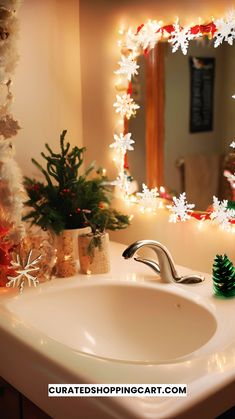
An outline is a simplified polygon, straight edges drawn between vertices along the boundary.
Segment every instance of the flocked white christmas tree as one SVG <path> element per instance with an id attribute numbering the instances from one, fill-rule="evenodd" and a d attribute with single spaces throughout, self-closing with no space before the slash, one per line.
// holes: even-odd
<path id="1" fill-rule="evenodd" d="M 11 113 L 11 108 L 13 97 L 11 90 L 12 78 L 18 59 L 18 54 L 16 44 L 18 33 L 18 28 L 17 9 L 20 2 L 15 0 L 11 0 L 3 3 L 7 8 L 2 8 L 1 18 L 0 33 L 1 58 L 0 61 L 0 77 L 1 93 L 5 92 L 5 97 L 3 103 L 0 107 L 0 283 L 4 286 L 6 280 L 13 248 L 20 243 L 24 235 L 24 228 L 22 222 L 23 201 L 25 200 L 25 195 L 23 185 L 22 175 L 14 155 L 14 146 L 11 140 L 17 133 L 20 127 L 18 123 L 13 117 Z"/>

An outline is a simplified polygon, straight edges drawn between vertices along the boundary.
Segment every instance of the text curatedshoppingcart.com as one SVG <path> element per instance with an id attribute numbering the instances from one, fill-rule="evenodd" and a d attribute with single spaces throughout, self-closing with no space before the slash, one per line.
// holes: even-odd
<path id="1" fill-rule="evenodd" d="M 51 397 L 138 397 L 142 396 L 155 397 L 187 397 L 187 384 L 81 384 L 48 384 L 48 396 Z"/>

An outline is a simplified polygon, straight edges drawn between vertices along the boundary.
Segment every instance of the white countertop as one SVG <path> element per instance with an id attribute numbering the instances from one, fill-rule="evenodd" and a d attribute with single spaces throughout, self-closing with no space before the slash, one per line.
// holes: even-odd
<path id="1" fill-rule="evenodd" d="M 79 274 L 74 278 L 57 279 L 41 284 L 36 288 L 27 289 L 21 297 L 16 289 L 0 288 L 0 375 L 37 405 L 54 418 L 108 419 L 115 418 L 125 419 L 190 418 L 206 417 L 201 413 L 207 411 L 207 419 L 213 418 L 235 404 L 234 394 L 235 390 L 235 298 L 222 300 L 214 297 L 212 291 L 212 280 L 208 274 L 204 283 L 195 285 L 158 284 L 155 273 L 149 268 L 132 260 L 124 260 L 121 255 L 126 246 L 116 243 L 111 243 L 111 272 L 103 275 L 89 276 Z M 189 293 L 195 300 L 200 299 L 213 312 L 218 324 L 216 333 L 203 347 L 178 361 L 164 364 L 135 364 L 102 359 L 79 352 L 47 336 L 35 328 L 27 321 L 10 310 L 11 302 L 29 298 L 56 290 L 61 291 L 68 287 L 74 288 L 87 281 L 96 281 L 126 281 L 132 283 L 139 282 L 163 287 Z M 156 397 L 122 398 L 48 398 L 46 386 L 50 383 L 177 383 L 188 384 L 188 396 L 183 398 Z M 179 273 L 186 274 L 192 271 L 178 266 Z M 50 313 L 53 317 L 53 305 Z M 188 331 L 193 334 L 193 330 Z"/>

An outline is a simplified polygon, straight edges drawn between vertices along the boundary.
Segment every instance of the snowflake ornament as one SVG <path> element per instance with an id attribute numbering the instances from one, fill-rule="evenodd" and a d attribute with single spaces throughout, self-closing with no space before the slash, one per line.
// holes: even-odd
<path id="1" fill-rule="evenodd" d="M 230 222 L 234 217 L 235 219 L 235 210 L 233 209 L 229 209 L 227 206 L 228 202 L 227 200 L 219 201 L 217 197 L 213 196 L 213 210 L 211 214 L 210 215 L 211 220 L 212 220 L 222 228 L 222 230 L 229 231 L 233 228 Z"/>
<path id="2" fill-rule="evenodd" d="M 154 47 L 161 37 L 160 28 L 161 28 L 160 24 L 156 21 L 154 21 L 148 20 L 148 22 L 144 24 L 140 30 L 137 35 L 138 39 L 138 43 L 144 50 L 146 49 L 150 49 L 154 48 Z"/>
<path id="3" fill-rule="evenodd" d="M 147 189 L 149 188 L 144 184 L 142 186 L 142 192 L 138 192 L 136 195 L 140 198 L 139 199 L 138 201 L 143 211 L 147 210 L 151 212 L 157 209 L 158 207 L 158 203 L 157 198 L 159 195 L 158 190 L 156 187 L 151 189 Z"/>
<path id="4" fill-rule="evenodd" d="M 191 218 L 189 213 L 195 206 L 195 204 L 188 204 L 186 198 L 186 194 L 185 192 L 181 194 L 180 194 L 179 198 L 173 197 L 173 199 L 174 205 L 168 205 L 167 207 L 170 211 L 172 213 L 169 218 L 169 222 L 173 222 L 175 223 L 178 221 L 185 221 Z"/>
<path id="5" fill-rule="evenodd" d="M 223 174 L 224 174 L 224 175 L 227 179 L 233 189 L 235 189 L 235 172 L 233 175 L 230 171 L 226 170 L 225 170 Z"/>
<path id="6" fill-rule="evenodd" d="M 215 20 L 216 30 L 214 37 L 215 40 L 214 45 L 215 48 L 222 44 L 223 41 L 228 42 L 229 45 L 233 45 L 233 41 L 235 38 L 235 16 L 234 11 L 229 12 L 226 17 L 221 19 Z"/>
<path id="7" fill-rule="evenodd" d="M 112 185 L 116 187 L 122 191 L 123 191 L 125 195 L 130 195 L 131 193 L 131 185 L 132 181 L 129 178 L 129 177 L 124 174 L 120 175 L 119 175 L 115 180 L 111 182 L 111 186 Z"/>
<path id="8" fill-rule="evenodd" d="M 120 67 L 119 69 L 115 71 L 115 74 L 123 74 L 127 76 L 128 81 L 131 81 L 132 76 L 133 76 L 139 73 L 138 72 L 137 70 L 139 67 L 134 59 L 132 54 L 131 54 L 127 57 L 126 57 L 122 55 L 121 57 L 121 61 L 120 61 L 117 63 L 121 66 Z"/>
<path id="9" fill-rule="evenodd" d="M 138 47 L 138 38 L 136 34 L 134 33 L 133 32 L 131 28 L 126 32 L 125 37 L 125 47 L 130 50 L 135 52 Z"/>
<path id="10" fill-rule="evenodd" d="M 130 117 L 136 114 L 136 110 L 140 108 L 140 106 L 134 102 L 133 98 L 131 98 L 130 94 L 123 93 L 125 94 L 121 95 L 123 96 L 117 95 L 116 96 L 117 101 L 115 102 L 113 106 L 116 108 L 116 113 L 120 113 L 121 116 L 130 119 Z"/>
<path id="11" fill-rule="evenodd" d="M 113 148 L 125 154 L 127 150 L 130 151 L 134 150 L 134 147 L 131 145 L 135 143 L 135 142 L 131 137 L 132 134 L 130 133 L 125 134 L 125 136 L 122 132 L 119 136 L 116 134 L 115 133 L 114 138 L 115 142 L 110 145 L 110 148 Z"/>
<path id="12" fill-rule="evenodd" d="M 230 145 L 230 147 L 235 149 L 235 141 L 233 141 Z"/>
<path id="13" fill-rule="evenodd" d="M 174 30 L 171 34 L 169 41 L 172 45 L 172 52 L 175 53 L 180 47 L 184 55 L 186 55 L 189 44 L 189 41 L 196 37 L 195 35 L 191 33 L 190 27 L 181 28 L 179 24 L 177 22 L 174 26 Z"/>
<path id="14" fill-rule="evenodd" d="M 11 265 L 17 275 L 15 276 L 9 276 L 7 277 L 9 281 L 6 285 L 8 287 L 18 287 L 21 295 L 25 287 L 25 283 L 27 280 L 29 288 L 32 284 L 35 288 L 38 285 L 39 281 L 36 276 L 32 275 L 32 273 L 36 273 L 40 268 L 36 266 L 41 259 L 42 256 L 40 255 L 34 259 L 31 259 L 32 255 L 32 251 L 31 249 L 24 260 L 20 254 L 16 254 L 16 260 L 11 261 Z"/>

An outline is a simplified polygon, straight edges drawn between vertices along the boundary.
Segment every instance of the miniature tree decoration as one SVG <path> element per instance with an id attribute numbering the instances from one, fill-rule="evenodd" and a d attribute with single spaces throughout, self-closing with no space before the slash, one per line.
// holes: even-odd
<path id="1" fill-rule="evenodd" d="M 229 259 L 226 254 L 222 255 L 216 255 L 213 266 L 213 289 L 215 294 L 219 296 L 230 297 L 235 295 L 235 269 L 232 263 Z"/>
<path id="2" fill-rule="evenodd" d="M 25 178 L 25 184 L 29 199 L 26 203 L 27 206 L 33 208 L 24 216 L 24 220 L 31 220 L 32 223 L 40 226 L 44 229 L 48 229 L 57 234 L 66 229 L 71 229 L 82 228 L 89 224 L 94 230 L 115 229 L 125 228 L 129 223 L 129 218 L 119 213 L 110 207 L 111 191 L 111 186 L 101 169 L 95 170 L 95 166 L 93 162 L 82 174 L 79 173 L 82 165 L 85 148 L 74 147 L 70 150 L 70 144 L 65 142 L 66 130 L 64 130 L 60 137 L 60 153 L 54 153 L 47 143 L 45 146 L 49 154 L 41 153 L 42 157 L 46 160 L 46 169 L 33 159 L 32 161 L 44 176 L 45 183 L 39 182 L 34 179 Z M 103 212 L 105 205 L 108 208 Z M 94 177 L 88 178 L 93 173 Z"/>

